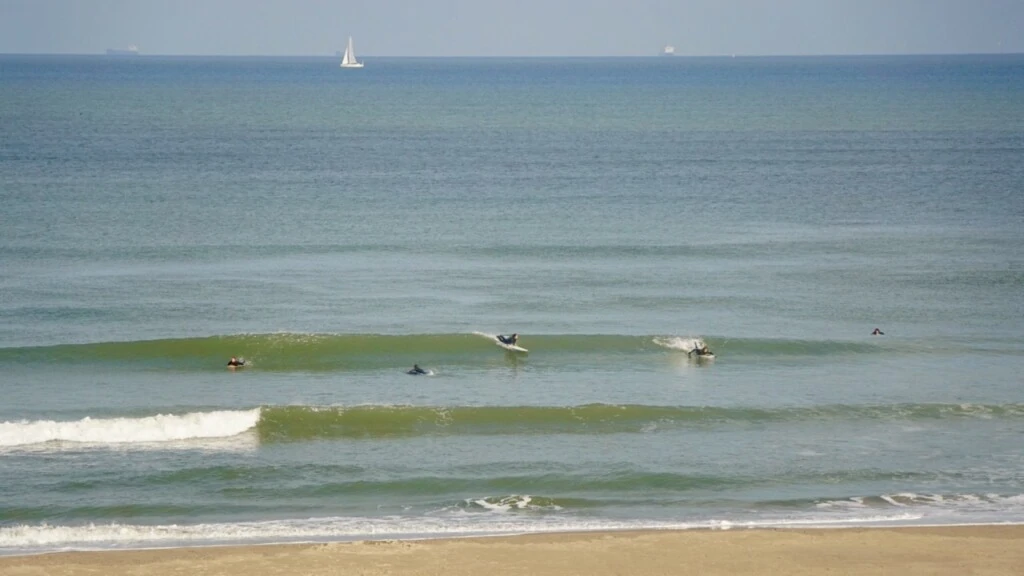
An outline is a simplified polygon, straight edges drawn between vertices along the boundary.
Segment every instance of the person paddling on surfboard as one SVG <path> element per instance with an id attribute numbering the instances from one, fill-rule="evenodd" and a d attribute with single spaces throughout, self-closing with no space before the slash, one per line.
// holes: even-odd
<path id="1" fill-rule="evenodd" d="M 516 346 L 519 338 L 517 333 L 514 333 L 510 336 L 498 335 L 497 337 L 498 341 L 504 344 L 512 346 Z"/>
<path id="2" fill-rule="evenodd" d="M 414 364 L 413 368 L 406 372 L 411 375 L 418 375 L 427 374 L 428 372 L 420 367 L 416 364 Z"/>
<path id="3" fill-rule="evenodd" d="M 883 333 L 879 328 L 875 328 L 873 332 L 872 331 L 872 335 L 884 335 L 884 331 Z"/>
<path id="4" fill-rule="evenodd" d="M 242 367 L 245 363 L 244 359 L 241 360 L 235 357 L 232 357 L 226 365 L 230 368 Z"/>

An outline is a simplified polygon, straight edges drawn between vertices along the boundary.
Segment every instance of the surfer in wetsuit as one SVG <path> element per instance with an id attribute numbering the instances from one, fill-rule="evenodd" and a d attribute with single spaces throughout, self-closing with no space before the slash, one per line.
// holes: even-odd
<path id="1" fill-rule="evenodd" d="M 233 368 L 240 367 L 244 366 L 245 362 L 244 360 L 241 360 L 235 357 L 231 357 L 231 358 L 227 364 L 228 368 Z"/>
<path id="2" fill-rule="evenodd" d="M 418 366 L 418 364 L 414 364 L 413 368 L 406 372 L 411 375 L 418 375 L 427 374 L 427 371 Z"/>
<path id="3" fill-rule="evenodd" d="M 514 333 L 510 336 L 498 335 L 497 338 L 501 343 L 514 346 L 517 345 L 518 339 L 518 333 Z"/>
<path id="4" fill-rule="evenodd" d="M 879 328 L 875 328 L 873 332 L 872 331 L 872 335 L 884 335 L 884 331 L 883 333 Z"/>
<path id="5" fill-rule="evenodd" d="M 688 353 L 688 356 L 695 353 L 699 357 L 712 355 L 712 353 L 706 344 L 702 346 L 696 347 Z"/>

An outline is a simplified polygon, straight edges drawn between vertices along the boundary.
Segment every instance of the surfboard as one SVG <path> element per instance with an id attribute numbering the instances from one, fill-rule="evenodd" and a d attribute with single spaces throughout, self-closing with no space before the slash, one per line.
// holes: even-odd
<path id="1" fill-rule="evenodd" d="M 495 344 L 507 350 L 511 351 L 524 353 L 528 353 L 528 349 L 521 347 L 517 345 L 513 345 L 507 344 L 495 339 Z"/>
<path id="2" fill-rule="evenodd" d="M 509 351 L 523 353 L 527 353 L 528 349 L 515 345 L 507 344 L 498 339 L 497 335 L 476 331 L 474 331 L 473 334 L 487 339 L 493 342 L 498 346 L 503 348 Z"/>

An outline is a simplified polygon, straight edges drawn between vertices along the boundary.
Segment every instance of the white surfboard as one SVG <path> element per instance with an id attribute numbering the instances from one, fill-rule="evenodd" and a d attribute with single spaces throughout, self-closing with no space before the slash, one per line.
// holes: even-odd
<path id="1" fill-rule="evenodd" d="M 513 345 L 507 344 L 495 339 L 495 344 L 507 350 L 511 351 L 524 353 L 528 353 L 528 349 L 521 347 L 517 345 Z"/>
<path id="2" fill-rule="evenodd" d="M 500 341 L 497 337 L 497 335 L 474 331 L 473 334 L 490 340 L 498 346 L 510 351 L 523 353 L 527 353 L 528 349 L 515 345 L 511 345 Z"/>

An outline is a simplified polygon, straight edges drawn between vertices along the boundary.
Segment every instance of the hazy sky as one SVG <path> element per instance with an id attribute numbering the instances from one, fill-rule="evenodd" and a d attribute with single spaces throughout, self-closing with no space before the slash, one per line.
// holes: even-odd
<path id="1" fill-rule="evenodd" d="M 208 55 L 333 55 L 352 34 L 360 57 L 389 56 L 631 56 L 656 54 L 664 44 L 673 44 L 680 55 L 764 55 L 1024 52 L 1024 0 L 0 0 L 0 53 L 101 53 L 107 48 L 136 44 L 143 54 Z"/>

